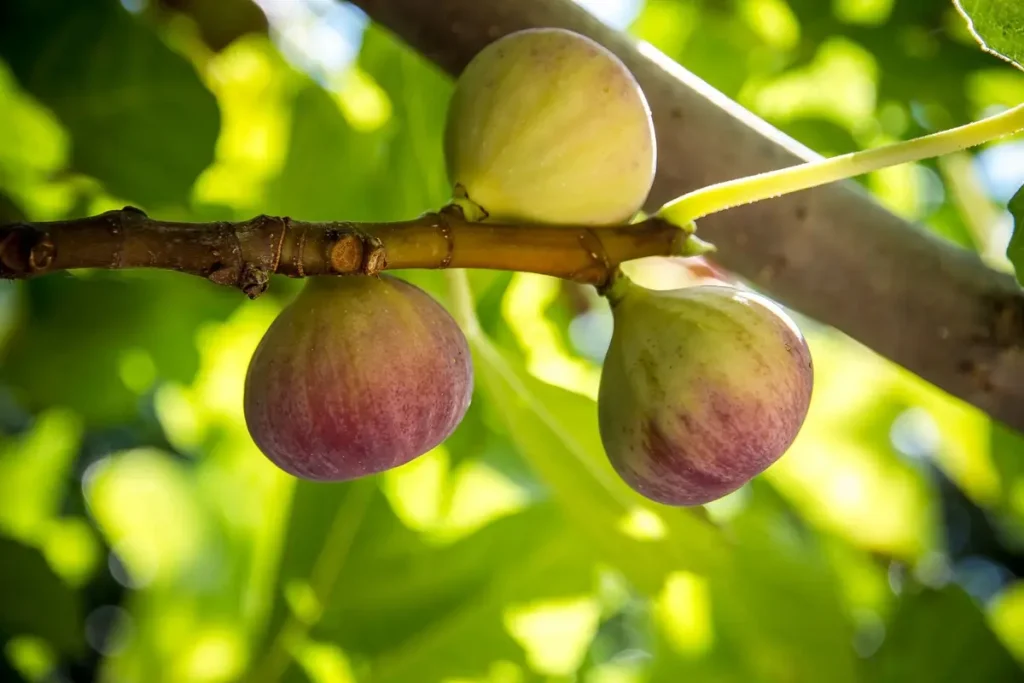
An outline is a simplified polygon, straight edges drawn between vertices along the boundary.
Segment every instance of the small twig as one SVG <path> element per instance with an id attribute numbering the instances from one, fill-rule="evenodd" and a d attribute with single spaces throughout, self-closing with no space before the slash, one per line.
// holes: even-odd
<path id="1" fill-rule="evenodd" d="M 154 220 L 138 209 L 129 207 L 89 217 L 55 222 L 17 223 L 0 227 L 0 278 L 24 279 L 48 273 L 81 268 L 125 269 L 154 268 L 174 270 L 200 276 L 222 285 L 237 287 L 253 299 L 265 291 L 271 274 L 299 277 L 326 275 L 373 274 L 386 269 L 419 268 L 474 268 L 533 272 L 600 286 L 620 263 L 643 257 L 683 254 L 691 243 L 688 233 L 661 219 L 614 227 L 479 224 L 466 221 L 454 207 L 396 223 L 309 222 L 262 215 L 242 222 L 189 223 Z"/>

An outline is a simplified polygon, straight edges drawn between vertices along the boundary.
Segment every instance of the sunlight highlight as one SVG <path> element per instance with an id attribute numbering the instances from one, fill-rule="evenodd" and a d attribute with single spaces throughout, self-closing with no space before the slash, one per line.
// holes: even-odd
<path id="1" fill-rule="evenodd" d="M 526 273 L 516 273 L 509 285 L 502 303 L 502 314 L 509 328 L 515 335 L 526 357 L 529 372 L 538 378 L 553 385 L 596 399 L 600 380 L 600 368 L 571 354 L 563 343 L 559 326 L 547 317 L 547 311 L 558 299 L 562 284 L 559 279 Z"/>
<path id="2" fill-rule="evenodd" d="M 381 479 L 381 489 L 386 496 L 393 510 L 407 527 L 421 532 L 431 530 L 439 525 L 442 515 L 442 504 L 443 492 L 447 482 L 450 458 L 445 446 L 438 446 L 427 453 L 399 467 L 383 472 Z"/>
<path id="3" fill-rule="evenodd" d="M 1024 580 L 1018 580 L 1003 591 L 995 600 L 990 610 L 989 614 L 992 626 L 1004 644 L 1023 665 L 1024 663 Z"/>
<path id="4" fill-rule="evenodd" d="M 312 683 L 356 683 L 357 679 L 353 671 L 349 660 L 342 649 L 333 644 L 317 642 L 308 640 L 296 646 L 294 656 Z"/>
<path id="5" fill-rule="evenodd" d="M 666 527 L 661 517 L 650 509 L 639 507 L 633 507 L 621 521 L 618 528 L 628 536 L 641 541 L 665 539 L 666 534 Z"/>
<path id="6" fill-rule="evenodd" d="M 506 476 L 481 461 L 470 461 L 464 463 L 454 472 L 450 505 L 444 527 L 434 532 L 449 542 L 467 536 L 497 519 L 511 515 L 526 508 L 530 503 L 530 493 Z"/>
<path id="7" fill-rule="evenodd" d="M 800 38 L 800 24 L 793 11 L 784 0 L 744 0 L 739 6 L 740 12 L 750 29 L 757 34 L 759 38 L 772 47 L 781 50 L 788 50 L 797 46 Z"/>
<path id="8" fill-rule="evenodd" d="M 788 121 L 809 117 L 825 119 L 853 133 L 860 127 L 871 121 L 876 109 L 877 65 L 873 55 L 856 44 L 844 39 L 831 39 L 820 46 L 812 62 L 804 68 L 791 70 L 774 80 L 752 87 L 751 92 L 742 94 L 741 99 L 749 102 L 760 115 L 778 121 Z"/>
<path id="9" fill-rule="evenodd" d="M 655 614 L 668 641 L 678 653 L 692 657 L 698 657 L 708 652 L 714 644 L 714 630 L 712 620 L 710 591 L 706 579 L 690 572 L 673 572 L 667 579 L 661 593 L 655 601 Z"/>
<path id="10" fill-rule="evenodd" d="M 539 673 L 554 676 L 569 676 L 578 669 L 596 633 L 600 614 L 600 606 L 594 597 L 586 596 L 578 598 L 553 600 L 506 608 L 504 616 L 505 627 L 511 636 L 523 647 L 531 667 Z"/>
<path id="11" fill-rule="evenodd" d="M 56 667 L 58 660 L 57 654 L 52 647 L 46 640 L 31 636 L 16 636 L 8 639 L 4 646 L 4 653 L 10 665 L 27 680 L 40 682 L 48 680 Z"/>
<path id="12" fill-rule="evenodd" d="M 347 120 L 354 130 L 365 133 L 372 132 L 382 127 L 391 119 L 393 106 L 388 94 L 381 87 L 366 71 L 354 66 L 335 79 L 337 83 L 329 90 Z"/>
<path id="13" fill-rule="evenodd" d="M 243 670 L 247 648 L 242 636 L 236 629 L 210 626 L 188 636 L 188 645 L 181 659 L 176 662 L 181 679 L 196 683 L 225 683 L 236 680 Z"/>
<path id="14" fill-rule="evenodd" d="M 445 544 L 454 542 L 467 536 L 497 519 L 514 513 L 526 507 L 530 501 L 529 492 L 486 464 L 477 460 L 464 460 L 454 471 L 450 467 L 450 455 L 443 445 L 406 464 L 383 473 L 381 488 L 396 515 L 409 528 L 427 535 L 431 541 Z"/>
<path id="15" fill-rule="evenodd" d="M 127 567 L 137 585 L 168 581 L 180 574 L 186 566 L 197 560 L 206 530 L 203 518 L 187 471 L 167 455 L 156 450 L 139 449 L 111 456 L 90 467 L 83 484 L 90 512 Z"/>
<path id="16" fill-rule="evenodd" d="M 235 41 L 210 59 L 202 75 L 207 85 L 217 98 L 222 118 L 221 128 L 216 147 L 216 160 L 200 176 L 194 187 L 194 196 L 201 203 L 227 205 L 241 212 L 257 212 L 266 195 L 265 188 L 283 164 L 288 145 L 288 131 L 292 91 L 297 87 L 297 76 L 265 37 L 247 36 Z"/>

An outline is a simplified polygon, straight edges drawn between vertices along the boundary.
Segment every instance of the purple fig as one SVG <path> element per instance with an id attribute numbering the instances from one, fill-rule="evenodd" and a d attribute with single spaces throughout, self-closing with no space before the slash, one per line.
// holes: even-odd
<path id="1" fill-rule="evenodd" d="M 304 479 L 337 481 L 353 479 L 402 465 L 437 446 L 453 432 L 469 406 L 474 380 L 467 340 L 448 312 L 424 291 L 398 278 L 383 276 L 314 277 L 269 328 L 250 361 L 245 387 L 244 412 L 250 435 L 263 453 L 283 470 Z"/>
<path id="2" fill-rule="evenodd" d="M 599 423 L 602 442 L 613 467 L 634 490 L 655 501 L 676 506 L 702 505 L 734 492 L 781 457 L 797 436 L 808 410 L 814 380 L 810 351 L 798 327 L 782 309 L 763 296 L 727 286 L 705 285 L 667 291 L 654 291 L 632 284 L 623 277 L 608 291 L 614 318 L 614 333 L 603 368 L 599 392 Z"/>

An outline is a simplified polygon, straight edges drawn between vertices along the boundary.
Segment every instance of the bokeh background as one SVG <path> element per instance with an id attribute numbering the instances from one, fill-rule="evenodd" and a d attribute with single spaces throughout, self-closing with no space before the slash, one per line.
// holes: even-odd
<path id="1" fill-rule="evenodd" d="M 812 410 L 798 441 L 780 462 L 738 493 L 700 510 L 671 509 L 647 503 L 614 477 L 598 441 L 594 397 L 611 324 L 606 304 L 587 289 L 532 275 L 474 271 L 470 278 L 484 335 L 475 339 L 477 386 L 469 415 L 450 441 L 407 466 L 363 481 L 335 485 L 300 483 L 277 470 L 253 447 L 241 415 L 243 378 L 250 355 L 267 326 L 303 283 L 280 278 L 256 301 L 191 276 L 139 271 L 60 274 L 0 287 L 0 680 L 145 682 L 308 681 L 319 683 L 723 682 L 1024 681 L 1024 439 L 834 331 L 803 319 L 818 374 Z M 315 220 L 395 220 L 438 208 L 449 198 L 439 138 L 452 81 L 353 7 L 331 0 L 12 0 L 0 20 L 0 190 L 2 219 L 54 220 L 134 204 L 161 218 L 232 220 L 267 212 Z M 828 156 L 953 126 L 1024 100 L 1024 75 L 977 48 L 950 2 L 938 0 L 589 0 L 584 4 L 607 22 L 649 42 L 781 130 Z M 883 204 L 1002 267 L 1011 222 L 1004 204 L 1024 179 L 1024 141 L 1016 139 L 934 161 L 886 170 L 861 179 Z M 707 273 L 662 261 L 637 265 L 654 286 L 678 286 Z M 440 272 L 403 273 L 447 304 L 450 295 Z"/>

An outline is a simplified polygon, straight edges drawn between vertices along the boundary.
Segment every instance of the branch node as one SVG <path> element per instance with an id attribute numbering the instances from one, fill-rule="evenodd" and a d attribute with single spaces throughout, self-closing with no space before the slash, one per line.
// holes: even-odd
<path id="1" fill-rule="evenodd" d="M 307 234 L 307 226 L 303 222 L 300 226 L 297 244 L 294 254 L 292 265 L 299 277 L 305 277 L 305 270 L 304 266 L 305 250 Z M 294 227 L 290 219 L 286 219 L 288 227 Z"/>
<path id="2" fill-rule="evenodd" d="M 348 274 L 362 269 L 363 253 L 363 237 L 355 232 L 348 232 L 342 233 L 334 232 L 330 235 L 331 243 L 328 253 L 329 268 L 333 272 L 341 274 Z"/>
<path id="3" fill-rule="evenodd" d="M 236 286 L 239 280 L 236 269 L 229 267 L 217 267 L 207 275 L 207 279 L 216 284 L 224 286 Z"/>
<path id="4" fill-rule="evenodd" d="M 603 243 L 593 230 L 585 228 L 577 236 L 578 242 L 590 260 L 590 264 L 572 273 L 570 278 L 574 281 L 600 286 L 606 283 L 611 277 L 613 270 L 606 250 Z"/>
<path id="5" fill-rule="evenodd" d="M 250 299 L 255 299 L 264 293 L 267 289 L 269 285 L 270 274 L 268 270 L 262 267 L 250 264 L 246 264 L 243 269 L 238 284 L 240 288 L 246 295 Z"/>
<path id="6" fill-rule="evenodd" d="M 9 230 L 0 243 L 0 275 L 6 278 L 15 278 L 26 273 L 26 268 L 27 257 L 25 253 L 25 244 L 33 232 L 31 226 L 27 224 L 19 223 L 10 226 Z"/>
<path id="7" fill-rule="evenodd" d="M 49 233 L 42 233 L 31 248 L 28 255 L 28 265 L 31 271 L 36 272 L 47 269 L 53 262 L 56 254 L 56 247 Z"/>
<path id="8" fill-rule="evenodd" d="M 386 268 L 387 260 L 383 242 L 377 236 L 361 234 L 363 241 L 363 257 L 362 270 L 367 275 L 375 275 Z"/>
<path id="9" fill-rule="evenodd" d="M 434 214 L 428 214 L 436 218 L 436 225 L 445 241 L 446 247 L 446 252 L 440 263 L 440 268 L 447 269 L 450 265 L 452 261 L 455 247 L 451 224 L 449 222 L 449 217 L 454 217 L 459 220 L 464 220 L 465 216 L 462 207 L 456 204 L 450 204 Z"/>

